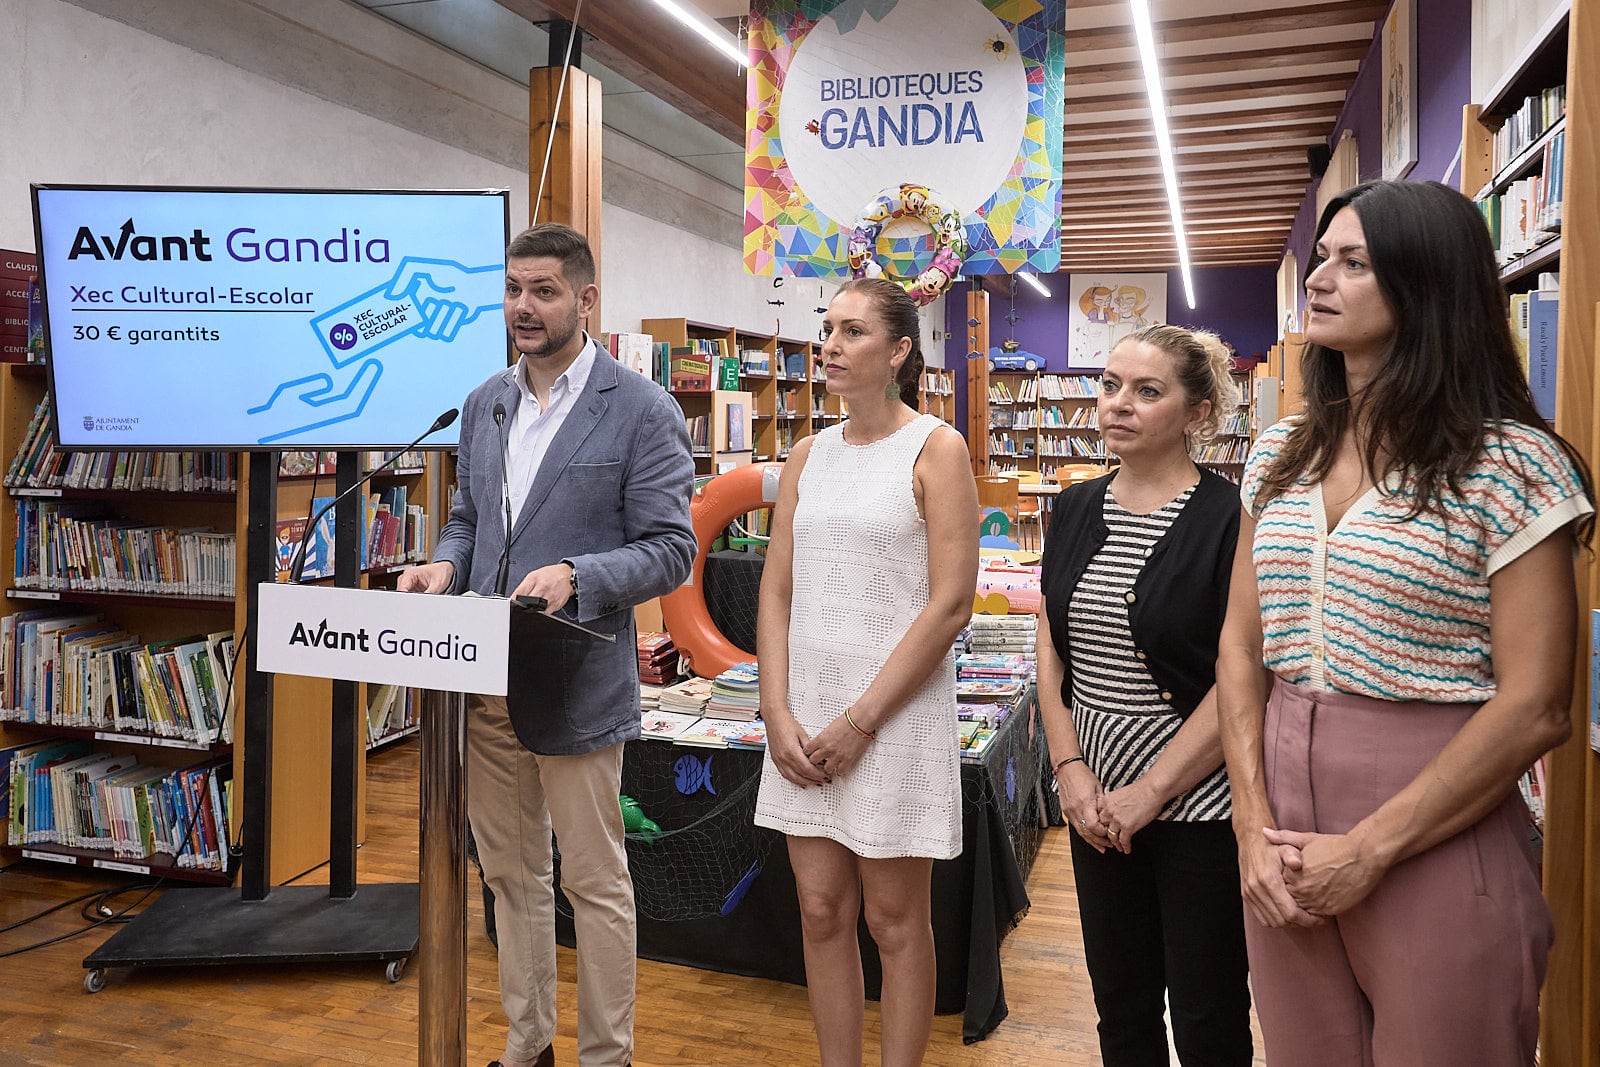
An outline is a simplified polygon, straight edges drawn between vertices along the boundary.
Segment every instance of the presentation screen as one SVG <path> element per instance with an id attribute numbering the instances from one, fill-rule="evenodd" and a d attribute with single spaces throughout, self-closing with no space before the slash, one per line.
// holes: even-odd
<path id="1" fill-rule="evenodd" d="M 69 449 L 381 449 L 407 444 L 487 377 L 507 366 L 509 347 L 501 309 L 510 197 L 507 191 L 352 191 L 126 187 L 44 184 L 32 186 L 50 381 L 59 446 Z M 422 447 L 451 447 L 458 442 L 459 422 L 424 440 Z"/>

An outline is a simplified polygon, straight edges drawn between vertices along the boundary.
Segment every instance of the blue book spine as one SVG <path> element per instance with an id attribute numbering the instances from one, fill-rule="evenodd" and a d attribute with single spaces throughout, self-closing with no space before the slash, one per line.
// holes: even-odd
<path id="1" fill-rule="evenodd" d="M 1556 396 L 1558 373 L 1558 334 L 1559 294 L 1554 291 L 1542 290 L 1529 293 L 1529 319 L 1528 364 L 1530 385 L 1537 410 L 1544 419 L 1553 422 L 1556 416 Z"/>

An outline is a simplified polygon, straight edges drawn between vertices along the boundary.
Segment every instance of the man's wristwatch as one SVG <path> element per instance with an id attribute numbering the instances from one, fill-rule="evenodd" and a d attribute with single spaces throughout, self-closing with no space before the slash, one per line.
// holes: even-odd
<path id="1" fill-rule="evenodd" d="M 566 559 L 559 561 L 568 566 L 571 571 L 570 584 L 571 582 L 571 594 L 572 598 L 577 599 L 579 592 L 579 585 L 576 567 L 571 561 Z"/>

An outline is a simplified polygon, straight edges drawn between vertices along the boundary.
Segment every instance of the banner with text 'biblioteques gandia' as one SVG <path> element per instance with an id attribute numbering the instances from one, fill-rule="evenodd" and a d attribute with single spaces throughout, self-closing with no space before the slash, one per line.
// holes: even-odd
<path id="1" fill-rule="evenodd" d="M 888 275 L 925 303 L 960 275 L 1053 271 L 1059 267 L 1065 0 L 753 0 L 749 25 L 750 66 L 747 87 L 745 268 L 752 274 L 782 273 L 810 277 Z"/>

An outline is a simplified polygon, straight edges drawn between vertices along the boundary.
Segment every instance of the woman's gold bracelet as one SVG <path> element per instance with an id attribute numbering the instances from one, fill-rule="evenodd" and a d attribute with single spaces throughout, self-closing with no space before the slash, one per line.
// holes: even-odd
<path id="1" fill-rule="evenodd" d="M 870 740 L 876 740 L 876 731 L 871 732 L 864 730 L 856 724 L 851 716 L 849 706 L 844 710 L 844 716 L 847 722 L 857 733 Z"/>

